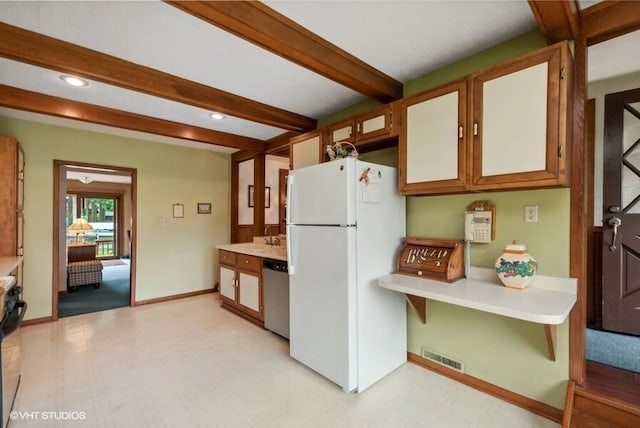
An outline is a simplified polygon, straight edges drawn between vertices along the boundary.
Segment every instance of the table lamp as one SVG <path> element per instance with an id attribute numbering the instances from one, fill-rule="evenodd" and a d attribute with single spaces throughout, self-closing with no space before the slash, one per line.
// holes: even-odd
<path id="1" fill-rule="evenodd" d="M 93 230 L 93 227 L 85 219 L 81 218 L 76 218 L 73 222 L 68 228 L 68 232 L 75 233 L 76 235 L 76 245 L 78 242 L 78 235 L 83 235 L 83 243 L 84 241 L 84 234 L 88 231 Z"/>

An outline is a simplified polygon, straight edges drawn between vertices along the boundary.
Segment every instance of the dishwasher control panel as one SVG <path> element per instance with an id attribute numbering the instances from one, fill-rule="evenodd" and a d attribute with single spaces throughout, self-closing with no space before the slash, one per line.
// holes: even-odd
<path id="1" fill-rule="evenodd" d="M 288 272 L 288 268 L 287 261 L 272 259 L 265 258 L 264 260 L 263 258 L 263 266 L 264 268 L 286 273 Z"/>

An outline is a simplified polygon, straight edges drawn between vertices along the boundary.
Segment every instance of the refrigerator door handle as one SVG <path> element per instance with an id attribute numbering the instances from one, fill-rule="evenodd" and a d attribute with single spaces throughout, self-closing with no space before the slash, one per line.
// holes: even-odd
<path id="1" fill-rule="evenodd" d="M 287 224 L 291 224 L 291 208 L 292 204 L 291 200 L 293 183 L 294 183 L 294 177 L 290 172 L 287 177 L 286 201 L 286 222 Z M 288 239 L 287 242 L 289 241 Z"/>
<path id="2" fill-rule="evenodd" d="M 288 272 L 289 276 L 293 276 L 295 273 L 295 268 L 292 251 L 292 228 L 289 224 L 287 227 L 287 237 L 286 241 L 287 251 L 287 262 Z"/>
<path id="3" fill-rule="evenodd" d="M 292 251 L 292 240 L 293 238 L 292 233 L 293 231 L 291 226 L 292 222 L 291 214 L 292 198 L 292 190 L 294 182 L 294 177 L 290 172 L 287 177 L 286 204 L 286 212 L 287 234 L 286 244 L 287 248 L 287 256 L 288 272 L 290 276 L 295 275 L 295 266 Z"/>

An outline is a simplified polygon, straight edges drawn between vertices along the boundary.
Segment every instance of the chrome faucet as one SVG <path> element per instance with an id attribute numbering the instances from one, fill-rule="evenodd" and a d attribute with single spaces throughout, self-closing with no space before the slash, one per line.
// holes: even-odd
<path id="1" fill-rule="evenodd" d="M 279 246 L 280 244 L 280 240 L 277 236 L 274 240 L 272 233 L 272 228 L 266 225 L 264 233 L 266 237 L 267 233 L 269 234 L 269 238 L 265 240 L 265 244 L 268 245 L 272 245 Z"/>

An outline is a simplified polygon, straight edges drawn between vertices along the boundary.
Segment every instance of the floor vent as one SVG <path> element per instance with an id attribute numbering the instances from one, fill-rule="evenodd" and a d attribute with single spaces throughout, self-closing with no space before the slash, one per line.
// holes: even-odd
<path id="1" fill-rule="evenodd" d="M 422 357 L 429 360 L 452 369 L 461 373 L 464 373 L 464 366 L 462 362 L 458 361 L 446 356 L 423 347 L 422 350 Z"/>

